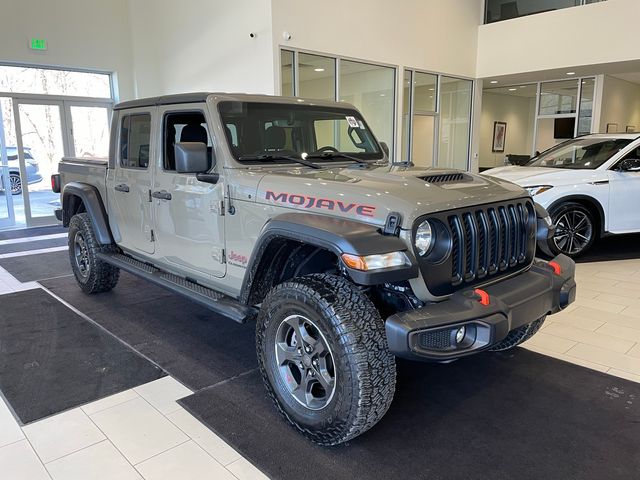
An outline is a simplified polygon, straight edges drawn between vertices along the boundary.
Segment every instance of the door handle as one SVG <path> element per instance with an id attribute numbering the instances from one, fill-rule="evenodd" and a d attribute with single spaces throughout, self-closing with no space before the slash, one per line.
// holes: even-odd
<path id="1" fill-rule="evenodd" d="M 165 190 L 160 190 L 162 191 L 156 191 L 151 194 L 153 198 L 164 200 L 171 200 L 172 197 L 170 193 Z"/>
<path id="2" fill-rule="evenodd" d="M 128 193 L 129 191 L 129 186 L 125 184 L 119 184 L 114 187 L 114 189 L 117 191 Z"/>

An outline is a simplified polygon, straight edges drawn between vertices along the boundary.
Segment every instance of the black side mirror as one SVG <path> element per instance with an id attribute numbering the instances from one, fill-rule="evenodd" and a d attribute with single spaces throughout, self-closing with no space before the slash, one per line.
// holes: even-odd
<path id="1" fill-rule="evenodd" d="M 391 156 L 390 155 L 390 153 L 389 146 L 385 143 L 387 142 L 380 142 L 380 144 L 383 150 L 387 157 Z"/>
<path id="2" fill-rule="evenodd" d="M 640 172 L 640 159 L 636 158 L 627 158 L 623 160 L 618 164 L 618 170 L 628 172 Z"/>
<path id="3" fill-rule="evenodd" d="M 207 171 L 211 168 L 208 157 L 207 146 L 205 143 L 199 142 L 179 142 L 174 145 L 176 171 L 179 173 L 203 173 Z"/>

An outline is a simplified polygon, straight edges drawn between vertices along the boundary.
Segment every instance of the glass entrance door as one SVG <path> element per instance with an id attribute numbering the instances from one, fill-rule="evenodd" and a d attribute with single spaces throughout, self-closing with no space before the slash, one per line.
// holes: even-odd
<path id="1" fill-rule="evenodd" d="M 11 193 L 11 181 L 5 132 L 4 123 L 3 109 L 0 107 L 0 194 L 3 196 L 0 199 L 0 228 L 10 227 L 15 225 L 15 216 L 13 208 L 13 199 Z"/>
<path id="2" fill-rule="evenodd" d="M 60 205 L 59 194 L 53 192 L 51 188 L 50 176 L 58 171 L 58 164 L 64 156 L 70 155 L 70 151 L 65 118 L 63 112 L 63 102 L 45 102 L 14 99 L 14 109 L 16 120 L 16 132 L 20 173 L 20 188 L 24 202 L 23 208 L 27 226 L 35 226 L 56 223 L 54 212 Z"/>

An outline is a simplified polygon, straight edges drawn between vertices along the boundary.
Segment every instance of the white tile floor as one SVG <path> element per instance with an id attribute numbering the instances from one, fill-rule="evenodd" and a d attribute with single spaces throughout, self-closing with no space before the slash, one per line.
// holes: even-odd
<path id="1" fill-rule="evenodd" d="M 0 399 L 0 478 L 15 480 L 58 480 L 145 479 L 149 480 L 217 479 L 261 480 L 266 477 L 233 449 L 180 406 L 176 400 L 190 394 L 190 390 L 172 378 L 167 377 L 31 424 L 20 428 L 6 404 Z M 528 349 L 616 376 L 640 382 L 640 259 L 597 263 L 579 264 L 577 268 L 578 294 L 576 302 L 565 311 L 549 318 L 540 332 L 524 346 Z M 0 294 L 40 287 L 36 282 L 22 284 L 0 267 Z"/>

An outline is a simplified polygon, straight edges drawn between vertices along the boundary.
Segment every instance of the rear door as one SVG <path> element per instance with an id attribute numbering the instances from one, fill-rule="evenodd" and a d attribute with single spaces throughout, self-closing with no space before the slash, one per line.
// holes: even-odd
<path id="1" fill-rule="evenodd" d="M 122 110 L 119 118 L 116 155 L 116 165 L 113 173 L 108 172 L 115 177 L 108 182 L 109 213 L 115 216 L 115 222 L 120 239 L 118 243 L 121 247 L 135 253 L 153 254 L 155 250 L 150 196 L 152 185 L 154 166 L 150 159 L 155 158 L 154 121 L 155 107 Z"/>
<path id="2" fill-rule="evenodd" d="M 226 264 L 224 248 L 224 182 L 222 178 L 216 185 L 198 181 L 195 173 L 178 173 L 175 168 L 174 145 L 178 142 L 200 142 L 206 144 L 212 160 L 213 143 L 206 116 L 204 104 L 159 107 L 158 114 L 161 136 L 158 146 L 160 150 L 159 161 L 155 166 L 153 207 L 157 242 L 156 258 L 158 263 L 183 274 L 187 272 L 193 278 L 206 280 L 212 277 L 223 277 L 226 273 Z M 222 173 L 222 169 L 217 170 L 211 159 L 210 165 L 217 173 Z"/>

